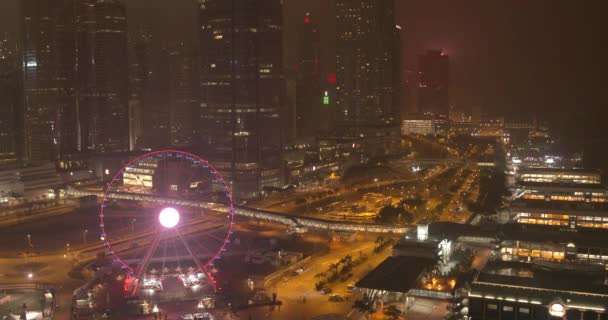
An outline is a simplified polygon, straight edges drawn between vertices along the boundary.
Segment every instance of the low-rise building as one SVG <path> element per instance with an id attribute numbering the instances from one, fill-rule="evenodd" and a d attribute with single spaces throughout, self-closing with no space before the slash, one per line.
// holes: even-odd
<path id="1" fill-rule="evenodd" d="M 520 183 L 554 183 L 576 185 L 587 185 L 592 184 L 597 185 L 601 184 L 601 176 L 600 172 L 595 170 L 573 169 L 543 168 L 526 168 L 518 171 L 517 176 L 517 181 Z"/>
<path id="2" fill-rule="evenodd" d="M 559 319 L 564 320 L 587 320 L 608 319 L 608 287 L 605 283 L 605 275 L 601 272 L 566 272 L 537 268 L 529 264 L 514 262 L 497 261 L 490 263 L 476 275 L 470 285 L 468 314 L 471 319 L 488 320 L 500 319 L 505 320 Z"/>
<path id="3" fill-rule="evenodd" d="M 47 194 L 49 189 L 59 187 L 62 183 L 55 166 L 52 162 L 44 162 L 42 163 L 30 164 L 26 166 L 14 165 L 0 169 L 0 195 L 4 195 L 15 194 L 21 196 L 34 196 L 43 194 Z"/>
<path id="4" fill-rule="evenodd" d="M 576 202 L 608 202 L 608 189 L 601 185 L 596 184 L 573 186 L 565 184 L 531 183 L 523 183 L 519 185 L 518 184 L 516 192 L 518 198 L 529 200 L 561 201 Z"/>
<path id="5" fill-rule="evenodd" d="M 563 201 L 528 200 L 520 199 L 512 202 L 511 207 L 511 212 L 513 220 L 522 224 L 533 224 L 548 225 L 566 227 L 571 229 L 584 228 L 601 228 L 608 229 L 608 203 L 602 202 L 595 202 L 591 203 L 583 202 L 571 203 Z"/>
<path id="6" fill-rule="evenodd" d="M 422 115 L 418 116 L 409 116 L 402 120 L 401 127 L 401 135 L 412 134 L 416 134 L 427 135 L 436 133 L 435 122 L 434 116 L 428 115 Z"/>

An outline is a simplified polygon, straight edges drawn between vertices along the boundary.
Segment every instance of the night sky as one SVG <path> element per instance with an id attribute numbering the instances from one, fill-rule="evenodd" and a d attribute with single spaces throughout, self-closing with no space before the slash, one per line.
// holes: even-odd
<path id="1" fill-rule="evenodd" d="M 528 118 L 532 116 L 551 120 L 555 127 L 569 134 L 588 137 L 606 136 L 606 131 L 600 122 L 608 120 L 607 51 L 607 27 L 602 19 L 606 12 L 602 0 L 462 0 L 458 1 L 436 0 L 396 0 L 398 23 L 404 27 L 403 48 L 404 69 L 416 70 L 416 55 L 428 49 L 444 49 L 451 57 L 453 78 L 451 88 L 452 104 L 465 110 L 476 105 L 482 106 L 487 113 L 504 114 L 512 118 Z M 128 0 L 128 12 L 131 31 L 144 24 L 162 40 L 196 40 L 196 2 L 192 0 Z M 325 50 L 324 58 L 331 59 L 334 34 L 330 0 L 285 0 L 286 64 L 291 64 L 295 59 L 295 28 L 306 10 L 319 18 Z M 16 0 L 0 0 L 0 31 L 16 32 L 18 23 L 16 12 Z"/>

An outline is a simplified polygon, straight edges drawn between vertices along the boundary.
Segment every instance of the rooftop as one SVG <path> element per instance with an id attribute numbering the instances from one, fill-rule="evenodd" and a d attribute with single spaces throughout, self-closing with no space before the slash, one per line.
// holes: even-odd
<path id="1" fill-rule="evenodd" d="M 369 289 L 373 289 L 405 293 L 417 286 L 417 281 L 421 273 L 435 265 L 436 260 L 434 259 L 419 257 L 413 257 L 399 256 L 397 257 L 389 257 L 369 273 L 362 279 L 356 283 L 356 287 Z"/>
<path id="2" fill-rule="evenodd" d="M 541 225 L 530 225 L 513 223 L 507 224 L 501 226 L 498 236 L 501 240 L 506 240 L 536 242 L 573 243 L 577 246 L 581 247 L 608 248 L 608 230 L 592 228 L 579 228 L 575 230 L 561 228 L 553 226 Z"/>
<path id="3" fill-rule="evenodd" d="M 445 238 L 452 239 L 463 237 L 493 238 L 499 240 L 525 241 L 543 243 L 547 242 L 566 243 L 573 243 L 577 246 L 585 247 L 604 248 L 608 248 L 608 230 L 595 228 L 577 228 L 576 230 L 547 225 L 533 225 L 514 223 L 484 227 L 460 224 L 451 222 L 434 222 L 429 225 L 429 239 L 435 239 L 440 240 Z M 409 238 L 403 238 L 397 246 L 401 245 L 407 242 L 412 243 L 418 243 L 416 232 L 416 227 L 406 235 Z"/>
<path id="4" fill-rule="evenodd" d="M 488 299 L 495 299 L 547 305 L 559 298 L 567 303 L 567 307 L 603 311 L 608 309 L 608 286 L 604 285 L 604 276 L 570 272 L 545 271 L 535 268 L 528 264 L 513 262 L 496 261 L 490 263 L 478 275 L 471 285 L 470 297 L 484 297 Z"/>

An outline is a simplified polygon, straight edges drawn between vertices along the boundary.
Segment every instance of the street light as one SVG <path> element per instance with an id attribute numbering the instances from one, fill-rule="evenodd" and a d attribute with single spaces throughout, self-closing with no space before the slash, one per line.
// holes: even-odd
<path id="1" fill-rule="evenodd" d="M 87 242 L 87 238 L 86 238 L 88 231 L 88 229 L 84 229 L 86 230 L 83 230 L 83 243 L 86 244 Z"/>
<path id="2" fill-rule="evenodd" d="M 28 248 L 31 249 L 32 247 L 31 239 L 31 235 L 29 234 L 27 234 Z"/>

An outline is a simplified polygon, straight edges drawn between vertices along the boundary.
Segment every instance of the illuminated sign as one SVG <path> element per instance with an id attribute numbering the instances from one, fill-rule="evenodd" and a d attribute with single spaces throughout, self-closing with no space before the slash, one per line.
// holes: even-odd
<path id="1" fill-rule="evenodd" d="M 329 100 L 328 91 L 326 91 L 324 92 L 323 103 L 325 105 L 329 105 Z"/>

